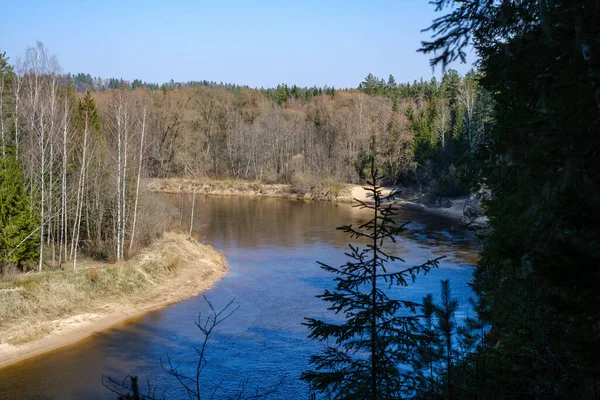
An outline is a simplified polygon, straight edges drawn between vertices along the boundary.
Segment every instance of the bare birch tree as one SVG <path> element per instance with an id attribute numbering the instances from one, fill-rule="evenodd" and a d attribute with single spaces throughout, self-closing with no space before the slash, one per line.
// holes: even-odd
<path id="1" fill-rule="evenodd" d="M 446 147 L 447 136 L 450 130 L 451 126 L 451 113 L 446 100 L 440 98 L 437 102 L 437 112 L 436 117 L 434 123 L 434 128 L 439 142 L 442 148 Z"/>
<path id="2" fill-rule="evenodd" d="M 125 106 L 123 137 L 123 155 L 122 176 L 122 180 L 121 205 L 122 209 L 121 216 L 122 216 L 121 229 L 120 246 L 123 258 L 125 255 L 125 247 L 124 247 L 126 227 L 127 217 L 127 169 L 128 153 L 129 131 L 129 112 L 127 109 L 127 102 Z"/>
<path id="3" fill-rule="evenodd" d="M 48 180 L 48 192 L 47 197 L 48 201 L 47 218 L 48 224 L 47 228 L 46 241 L 47 245 L 52 247 L 52 258 L 53 264 L 56 260 L 56 254 L 55 241 L 53 237 L 54 207 L 54 151 L 55 129 L 55 123 L 57 112 L 58 73 L 60 72 L 57 59 L 54 55 L 50 60 L 49 94 L 49 119 L 48 142 L 49 152 L 48 169 L 49 173 Z"/>
<path id="4" fill-rule="evenodd" d="M 140 182 L 142 171 L 143 161 L 144 147 L 144 143 L 146 127 L 147 108 L 147 104 L 145 100 L 141 106 L 141 119 L 137 118 L 140 125 L 140 135 L 139 152 L 138 167 L 136 185 L 134 205 L 132 226 L 129 247 L 129 253 L 131 253 L 134 241 L 135 236 L 135 232 L 137 220 L 137 215 L 139 199 L 139 194 Z"/>
<path id="5" fill-rule="evenodd" d="M 19 135 L 20 131 L 20 127 L 21 99 L 22 78 L 20 74 L 19 68 L 22 64 L 18 58 L 17 63 L 17 70 L 13 77 L 13 91 L 14 99 L 15 103 L 13 116 L 14 130 L 14 143 L 15 157 L 18 162 L 19 157 L 20 137 Z"/>
<path id="6" fill-rule="evenodd" d="M 68 96 L 65 95 L 64 102 L 64 106 L 61 123 L 62 139 L 62 154 L 61 177 L 61 198 L 60 221 L 59 253 L 58 260 L 59 266 L 63 261 L 63 252 L 66 257 L 67 251 L 67 242 L 68 232 L 67 228 L 68 224 L 67 191 L 67 165 L 68 161 L 67 144 L 70 125 L 69 101 Z"/>
<path id="7" fill-rule="evenodd" d="M 192 195 L 191 213 L 190 220 L 190 226 L 188 235 L 191 236 L 193 230 L 194 220 L 194 215 L 195 203 L 196 193 L 195 195 L 196 189 L 194 188 Z"/>
<path id="8" fill-rule="evenodd" d="M 54 116 L 50 115 L 49 105 L 47 101 L 42 101 L 40 97 L 46 87 L 46 75 L 50 72 L 48 66 L 48 55 L 43 43 L 38 41 L 35 47 L 28 47 L 26 54 L 26 60 L 28 84 L 29 106 L 29 118 L 31 137 L 31 141 L 38 143 L 34 146 L 38 148 L 39 165 L 37 172 L 39 179 L 38 187 L 40 195 L 39 213 L 40 211 L 39 256 L 38 268 L 40 272 L 43 266 L 45 229 L 46 211 L 46 149 L 48 132 L 48 120 Z M 32 188 L 35 185 L 34 168 L 33 164 L 30 168 L 30 180 Z M 33 207 L 33 196 L 30 203 Z"/>
<path id="9" fill-rule="evenodd" d="M 6 159 L 6 143 L 5 134 L 4 111 L 4 104 L 3 100 L 4 96 L 5 78 L 5 73 L 9 71 L 4 71 L 4 67 L 1 63 L 4 57 L 4 54 L 0 54 L 0 126 L 2 145 L 2 157 Z"/>
<path id="10" fill-rule="evenodd" d="M 473 129 L 473 122 L 476 100 L 477 94 L 476 81 L 471 77 L 467 76 L 459 89 L 457 98 L 459 103 L 465 108 L 465 119 L 466 131 L 469 148 L 472 151 L 474 146 Z"/>
<path id="11" fill-rule="evenodd" d="M 126 178 L 127 158 L 128 132 L 130 128 L 130 117 L 127 100 L 124 97 L 123 93 L 118 93 L 113 105 L 113 110 L 115 123 L 116 155 L 116 201 L 115 240 L 116 259 L 121 260 L 124 255 L 125 222 L 126 218 Z"/>
<path id="12" fill-rule="evenodd" d="M 79 244 L 81 221 L 83 206 L 83 200 L 86 174 L 88 145 L 90 111 L 88 106 L 83 106 L 83 113 L 84 122 L 83 135 L 82 157 L 77 190 L 76 210 L 75 217 L 73 224 L 71 252 L 71 257 L 73 260 L 73 269 L 77 270 L 77 255 Z"/>

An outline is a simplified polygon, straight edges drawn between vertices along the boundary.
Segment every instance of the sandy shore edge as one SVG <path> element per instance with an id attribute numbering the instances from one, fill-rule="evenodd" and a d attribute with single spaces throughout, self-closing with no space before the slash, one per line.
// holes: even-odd
<path id="1" fill-rule="evenodd" d="M 169 178 L 151 178 L 144 181 L 145 189 L 151 192 L 176 194 L 181 193 L 226 196 L 276 197 L 303 200 L 331 201 L 342 203 L 353 203 L 355 199 L 368 202 L 367 193 L 361 185 L 349 184 L 338 185 L 332 190 L 326 186 L 308 188 L 301 190 L 288 184 L 268 184 L 256 182 L 236 181 L 223 181 L 203 179 Z M 468 201 L 467 196 L 450 200 L 450 207 L 429 207 L 424 204 L 404 199 L 400 196 L 396 196 L 392 203 L 399 207 L 419 210 L 434 215 L 458 221 L 465 224 L 464 208 Z M 485 227 L 488 223 L 486 216 L 481 216 L 468 223 L 476 227 Z M 381 189 L 383 197 L 389 195 L 392 190 L 389 186 Z"/>
<path id="2" fill-rule="evenodd" d="M 352 201 L 351 193 L 354 185 L 344 184 L 321 184 L 299 188 L 289 184 L 269 184 L 251 181 L 176 178 L 145 178 L 142 186 L 149 192 L 176 194 L 181 193 L 192 194 L 190 193 L 224 196 L 234 196 L 239 195 L 257 197 L 273 197 L 308 200 L 348 202 Z"/>
<path id="3" fill-rule="evenodd" d="M 210 246 L 197 243 L 208 256 L 197 260 L 193 266 L 186 268 L 171 280 L 165 282 L 154 287 L 150 290 L 138 295 L 127 304 L 112 302 L 105 305 L 98 311 L 93 313 L 83 313 L 70 316 L 54 321 L 57 328 L 45 337 L 20 345 L 13 345 L 6 343 L 0 343 L 0 368 L 5 367 L 34 356 L 39 355 L 72 344 L 101 331 L 131 319 L 197 295 L 209 289 L 227 274 L 226 262 L 223 255 Z"/>

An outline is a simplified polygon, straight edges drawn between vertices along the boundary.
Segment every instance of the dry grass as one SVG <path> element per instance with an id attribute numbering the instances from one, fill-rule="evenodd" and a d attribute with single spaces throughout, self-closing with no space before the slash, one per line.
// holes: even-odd
<path id="1" fill-rule="evenodd" d="M 225 262 L 223 257 L 211 247 L 199 243 L 182 234 L 167 232 L 151 246 L 130 261 L 119 264 L 103 264 L 95 263 L 95 267 L 73 271 L 52 271 L 0 277 L 0 343 L 19 344 L 28 342 L 41 337 L 52 331 L 60 320 L 78 314 L 102 312 L 103 308 L 109 303 L 130 304 L 143 303 L 146 299 L 159 295 L 175 280 L 192 274 L 205 276 L 225 269 Z"/>

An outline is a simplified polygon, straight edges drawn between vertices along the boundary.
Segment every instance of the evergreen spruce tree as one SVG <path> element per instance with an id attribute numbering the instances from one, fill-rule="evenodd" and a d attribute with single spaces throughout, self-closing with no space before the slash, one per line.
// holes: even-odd
<path id="1" fill-rule="evenodd" d="M 440 369 L 440 365 L 443 355 L 442 341 L 436 328 L 436 307 L 433 302 L 433 296 L 430 294 L 423 299 L 423 304 L 421 308 L 421 313 L 422 317 L 420 323 L 422 339 L 422 345 L 417 348 L 413 359 L 412 366 L 416 376 L 417 396 L 419 398 L 432 399 L 441 397 L 442 390 L 439 379 Z"/>
<path id="2" fill-rule="evenodd" d="M 480 398 L 478 387 L 480 376 L 484 374 L 484 369 L 477 351 L 483 353 L 480 331 L 482 327 L 479 321 L 469 319 L 463 324 L 456 324 L 456 313 L 459 304 L 457 300 L 451 296 L 450 283 L 448 279 L 441 281 L 440 303 L 434 303 L 432 294 L 425 296 L 421 310 L 420 333 L 422 337 L 422 344 L 416 351 L 412 366 L 416 376 L 416 399 L 435 399 Z"/>
<path id="3" fill-rule="evenodd" d="M 437 328 L 442 339 L 443 353 L 443 359 L 445 370 L 446 396 L 451 399 L 453 398 L 453 380 L 452 373 L 454 357 L 453 342 L 453 337 L 456 329 L 455 314 L 458 307 L 458 301 L 451 297 L 450 286 L 448 279 L 441 282 L 441 305 L 434 308 L 437 321 Z"/>
<path id="4" fill-rule="evenodd" d="M 34 233 L 40 225 L 30 209 L 28 197 L 25 188 L 25 181 L 22 170 L 15 158 L 11 148 L 7 148 L 6 156 L 0 159 L 0 271 L 6 264 L 13 264 L 21 268 L 25 264 L 38 258 L 39 238 Z"/>
<path id="5" fill-rule="evenodd" d="M 309 338 L 321 341 L 327 346 L 324 352 L 310 357 L 312 369 L 304 372 L 301 377 L 318 391 L 332 394 L 335 399 L 382 399 L 399 398 L 414 391 L 413 375 L 407 367 L 420 340 L 417 330 L 418 317 L 415 313 L 420 305 L 414 302 L 389 298 L 386 289 L 395 286 L 405 286 L 420 273 L 426 273 L 432 268 L 438 266 L 439 259 L 431 260 L 417 266 L 402 267 L 396 263 L 404 260 L 390 254 L 387 245 L 396 241 L 395 236 L 403 232 L 404 225 L 397 225 L 394 220 L 396 213 L 392 205 L 386 204 L 379 185 L 379 178 L 371 156 L 370 179 L 366 188 L 371 198 L 370 202 L 357 201 L 358 207 L 372 210 L 373 218 L 356 228 L 350 225 L 337 228 L 349 234 L 352 239 L 360 239 L 368 242 L 364 247 L 350 244 L 346 254 L 349 259 L 343 266 L 335 267 L 319 263 L 324 270 L 336 275 L 334 289 L 328 289 L 318 297 L 329 303 L 328 309 L 343 316 L 343 322 L 331 322 L 308 317 L 305 324 L 310 328 Z"/>

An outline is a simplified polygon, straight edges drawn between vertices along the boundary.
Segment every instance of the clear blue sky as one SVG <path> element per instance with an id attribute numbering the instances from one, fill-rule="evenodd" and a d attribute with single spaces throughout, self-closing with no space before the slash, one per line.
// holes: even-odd
<path id="1" fill-rule="evenodd" d="M 423 78 L 430 79 L 434 73 L 429 65 L 428 57 L 415 51 L 429 34 L 420 32 L 438 15 L 427 0 L 310 0 L 298 1 L 294 0 L 146 1 L 111 0 L 47 1 L 13 1 L 0 7 L 2 14 L 0 29 L 0 51 L 6 51 L 12 62 L 37 40 L 42 41 L 52 54 L 56 54 L 64 72 L 83 72 L 104 78 L 119 77 L 129 80 L 136 78 L 151 82 L 210 80 L 265 87 L 283 83 L 313 86 L 355 87 L 369 72 L 386 79 L 391 72 L 399 82 Z M 471 66 L 458 64 L 451 66 L 464 74 Z"/>

